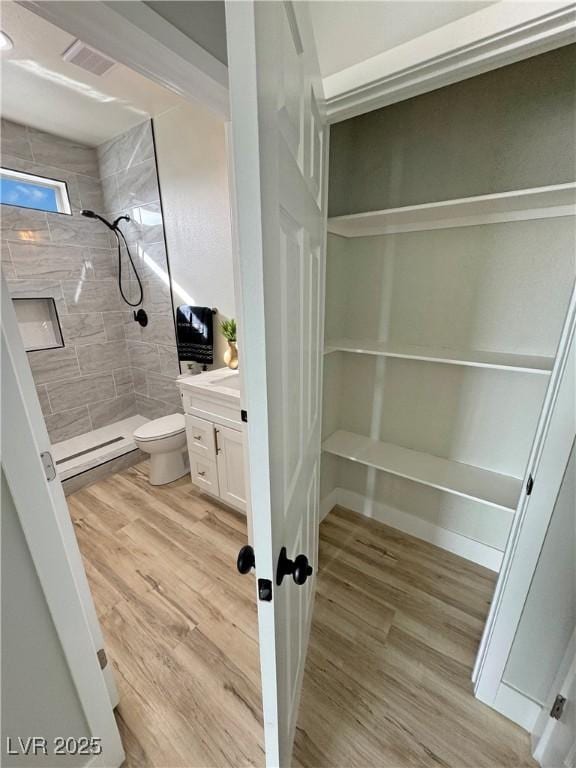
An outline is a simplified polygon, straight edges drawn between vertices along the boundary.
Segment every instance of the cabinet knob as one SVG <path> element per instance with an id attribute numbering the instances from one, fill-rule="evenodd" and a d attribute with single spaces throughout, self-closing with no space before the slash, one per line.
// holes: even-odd
<path id="1" fill-rule="evenodd" d="M 204 477 L 206 473 L 205 471 L 199 471 L 197 474 L 202 477 Z"/>
<path id="2" fill-rule="evenodd" d="M 303 585 L 312 574 L 313 570 L 309 563 L 308 559 L 305 554 L 300 554 L 293 560 L 288 558 L 286 552 L 286 548 L 282 547 L 279 557 L 276 576 L 276 582 L 278 586 L 282 583 L 284 576 L 292 575 L 294 582 L 299 586 Z"/>
<path id="3" fill-rule="evenodd" d="M 253 548 L 249 545 L 245 545 L 239 551 L 237 559 L 237 569 L 242 575 L 249 573 L 251 569 L 255 567 L 255 558 Z"/>
<path id="4" fill-rule="evenodd" d="M 202 436 L 200 435 L 193 435 L 193 439 L 196 440 L 200 441 L 202 438 Z"/>

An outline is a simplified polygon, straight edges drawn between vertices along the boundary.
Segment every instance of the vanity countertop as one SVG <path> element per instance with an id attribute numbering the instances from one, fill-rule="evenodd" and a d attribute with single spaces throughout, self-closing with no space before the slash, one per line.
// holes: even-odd
<path id="1" fill-rule="evenodd" d="M 214 370 L 205 372 L 195 375 L 182 376 L 177 379 L 177 384 L 182 392 L 191 392 L 202 393 L 206 395 L 210 393 L 220 397 L 231 398 L 235 401 L 240 401 L 240 379 L 238 371 L 233 371 L 228 368 L 221 368 Z"/>

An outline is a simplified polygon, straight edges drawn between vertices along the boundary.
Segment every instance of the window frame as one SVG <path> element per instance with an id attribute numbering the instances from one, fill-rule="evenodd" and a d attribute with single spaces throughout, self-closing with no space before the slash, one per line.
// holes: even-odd
<path id="1" fill-rule="evenodd" d="M 2 202 L 2 205 L 6 205 L 26 210 L 35 210 L 53 214 L 68 215 L 72 215 L 72 210 L 67 182 L 62 180 L 0 166 L 0 177 L 15 181 L 20 181 L 53 190 L 55 194 L 58 210 L 54 211 L 28 206 L 24 206 L 13 203 Z"/>

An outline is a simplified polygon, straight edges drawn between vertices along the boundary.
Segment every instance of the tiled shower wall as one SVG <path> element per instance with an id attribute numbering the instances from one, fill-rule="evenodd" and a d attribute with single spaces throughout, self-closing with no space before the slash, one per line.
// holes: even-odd
<path id="1" fill-rule="evenodd" d="M 2 166 L 67 181 L 73 215 L 41 212 L 18 207 L 2 206 L 3 271 L 14 297 L 54 297 L 65 343 L 64 348 L 27 353 L 51 440 L 57 442 L 135 414 L 136 406 L 125 341 L 117 334 L 124 312 L 116 284 L 115 258 L 108 231 L 78 214 L 81 208 L 102 209 L 103 203 L 96 150 L 25 126 L 2 121 Z"/>
<path id="2" fill-rule="evenodd" d="M 73 215 L 46 213 L 17 207 L 1 206 L 2 269 L 14 297 L 51 297 L 55 299 L 65 344 L 64 348 L 27 353 L 52 442 L 58 442 L 138 413 L 152 418 L 179 409 L 174 379 L 178 372 L 171 304 L 166 295 L 163 272 L 167 272 L 156 178 L 150 179 L 150 158 L 136 161 L 138 146 L 129 146 L 132 140 L 151 136 L 149 122 L 103 147 L 101 151 L 9 121 L 2 121 L 2 166 L 67 181 Z M 132 312 L 122 301 L 118 290 L 115 240 L 102 224 L 78 215 L 82 207 L 102 212 L 121 203 L 139 222 L 128 229 L 145 275 L 145 308 L 151 313 L 149 326 L 142 330 L 132 319 Z M 129 158 L 123 167 L 112 158 Z M 145 154 L 150 155 L 151 139 Z M 126 186 L 134 186 L 134 195 Z M 104 167 L 100 170 L 99 153 Z M 100 174 L 107 176 L 101 184 Z"/>
<path id="3" fill-rule="evenodd" d="M 131 224 L 122 225 L 143 284 L 144 294 L 143 305 L 148 315 L 148 326 L 142 327 L 132 319 L 132 313 L 128 314 L 124 324 L 124 332 L 132 373 L 137 412 L 151 419 L 181 410 L 181 400 L 174 380 L 179 374 L 169 275 L 151 122 L 147 121 L 99 147 L 98 154 L 106 215 L 112 218 L 125 214 L 130 216 Z M 123 262 L 123 274 L 131 276 L 127 297 L 134 301 L 138 296 L 138 288 L 125 256 Z"/>

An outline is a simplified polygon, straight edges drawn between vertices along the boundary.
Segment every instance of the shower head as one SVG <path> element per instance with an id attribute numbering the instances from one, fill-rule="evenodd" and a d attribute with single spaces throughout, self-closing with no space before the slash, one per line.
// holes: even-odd
<path id="1" fill-rule="evenodd" d="M 81 209 L 81 215 L 87 217 L 87 218 L 98 219 L 113 231 L 117 231 L 119 222 L 124 220 L 124 221 L 130 222 L 130 217 L 126 215 L 123 215 L 117 218 L 111 223 L 100 215 L 91 210 L 87 209 Z"/>
<path id="2" fill-rule="evenodd" d="M 91 210 L 85 209 L 81 209 L 81 215 L 93 219 L 97 219 L 103 223 L 112 230 L 114 230 L 114 225 L 112 224 L 103 217 Z"/>

